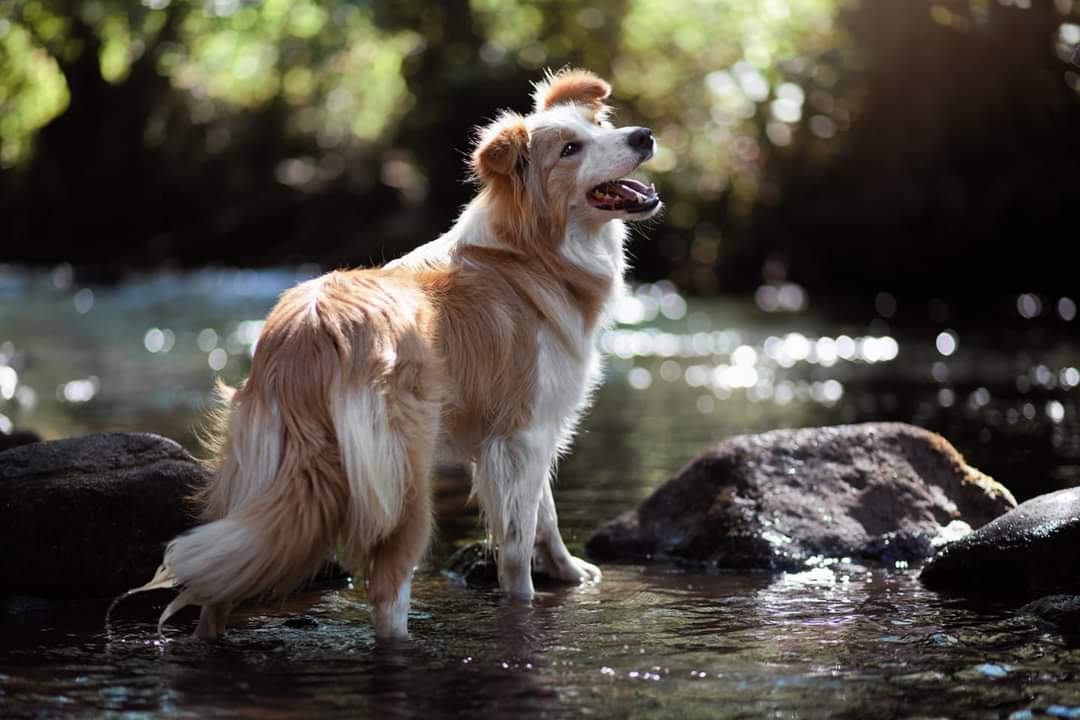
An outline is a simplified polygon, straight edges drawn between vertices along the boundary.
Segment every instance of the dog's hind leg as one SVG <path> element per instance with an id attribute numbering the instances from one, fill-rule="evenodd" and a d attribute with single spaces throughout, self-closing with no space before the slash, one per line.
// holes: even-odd
<path id="1" fill-rule="evenodd" d="M 231 603 L 219 603 L 218 604 L 202 606 L 198 625 L 195 632 L 195 636 L 204 640 L 214 640 L 224 633 L 227 617 L 231 609 Z"/>
<path id="2" fill-rule="evenodd" d="M 336 425 L 352 496 L 350 514 L 342 536 L 342 560 L 353 569 L 361 569 L 366 562 L 369 600 L 372 604 L 376 635 L 381 639 L 403 639 L 408 637 L 407 621 L 413 569 L 427 551 L 431 529 L 430 474 L 439 424 L 440 404 L 417 395 L 408 384 L 404 389 L 400 384 L 384 394 L 362 387 L 345 393 L 338 411 Z"/>
<path id="3" fill-rule="evenodd" d="M 379 543 L 374 550 L 368 580 L 368 598 L 371 603 L 376 637 L 383 640 L 408 638 L 407 626 L 413 570 L 427 549 L 432 523 L 431 499 L 428 490 L 428 482 L 426 475 L 422 482 L 414 485 L 416 495 L 405 507 L 401 521 L 389 537 Z"/>

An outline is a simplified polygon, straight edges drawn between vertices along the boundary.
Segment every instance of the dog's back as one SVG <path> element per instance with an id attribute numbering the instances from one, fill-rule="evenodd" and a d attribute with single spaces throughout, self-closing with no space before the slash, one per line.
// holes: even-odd
<path id="1" fill-rule="evenodd" d="M 264 594 L 284 595 L 300 584 L 334 548 L 347 568 L 369 571 L 370 595 L 375 608 L 378 634 L 403 635 L 405 619 L 394 607 L 398 590 L 427 544 L 430 524 L 428 477 L 441 408 L 442 362 L 430 344 L 433 311 L 428 300 L 407 273 L 369 270 L 330 273 L 285 292 L 267 319 L 258 342 L 249 379 L 229 400 L 226 433 L 216 474 L 199 496 L 208 523 L 176 539 L 166 551 L 164 566 L 183 591 L 166 610 L 161 621 L 188 603 L 204 606 L 198 633 L 208 638 L 220 634 L 230 607 L 243 599 Z M 379 622 L 380 592 L 385 606 L 383 622 Z"/>

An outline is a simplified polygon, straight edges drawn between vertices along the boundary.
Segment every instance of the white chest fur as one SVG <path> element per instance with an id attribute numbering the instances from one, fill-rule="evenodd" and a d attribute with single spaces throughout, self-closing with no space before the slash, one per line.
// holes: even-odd
<path id="1" fill-rule="evenodd" d="M 579 419 L 590 403 L 592 392 L 602 377 L 602 357 L 597 348 L 598 336 L 609 326 L 614 303 L 625 291 L 623 280 L 625 270 L 624 245 L 627 226 L 620 220 L 613 220 L 598 226 L 570 225 L 561 247 L 563 259 L 599 278 L 607 279 L 611 283 L 600 317 L 588 326 L 582 312 L 567 298 L 550 295 L 545 298 L 549 306 L 547 314 L 559 327 L 541 326 L 537 332 L 537 372 L 536 393 L 531 409 L 530 430 L 553 439 L 560 453 L 567 449 Z M 415 268 L 450 263 L 457 246 L 491 245 L 485 208 L 469 206 L 450 232 L 386 266 Z M 448 458 L 452 452 L 448 447 L 439 453 Z"/>
<path id="2" fill-rule="evenodd" d="M 581 415 L 590 404 L 593 391 L 601 379 L 603 370 L 602 357 L 597 347 L 598 337 L 610 323 L 611 308 L 624 291 L 623 276 L 625 269 L 624 249 L 625 225 L 617 220 L 605 224 L 597 231 L 590 233 L 580 228 L 570 227 L 562 249 L 563 258 L 593 274 L 610 280 L 611 286 L 599 319 L 587 328 L 581 312 L 567 302 L 561 302 L 556 316 L 560 325 L 561 338 L 552 329 L 544 327 L 538 331 L 537 393 L 534 403 L 534 423 L 557 433 L 559 453 L 566 451 Z M 566 337 L 570 339 L 575 352 L 568 352 L 565 342 Z"/>

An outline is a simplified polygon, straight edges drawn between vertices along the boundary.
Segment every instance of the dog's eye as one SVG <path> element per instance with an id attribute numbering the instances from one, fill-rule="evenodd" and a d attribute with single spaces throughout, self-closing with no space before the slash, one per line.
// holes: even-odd
<path id="1" fill-rule="evenodd" d="M 582 147 L 582 143 L 578 142 L 568 142 L 561 151 L 561 157 L 568 157 L 578 153 Z"/>

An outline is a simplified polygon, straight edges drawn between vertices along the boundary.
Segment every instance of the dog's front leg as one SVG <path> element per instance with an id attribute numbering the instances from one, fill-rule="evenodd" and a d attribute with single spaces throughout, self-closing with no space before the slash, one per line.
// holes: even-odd
<path id="1" fill-rule="evenodd" d="M 501 589 L 516 599 L 529 600 L 534 594 L 531 570 L 537 527 L 538 512 L 544 488 L 547 484 L 551 458 L 554 450 L 539 434 L 520 433 L 510 438 L 495 438 L 486 443 L 479 456 L 474 477 L 475 490 L 490 533 L 496 544 L 499 582 Z"/>
<path id="2" fill-rule="evenodd" d="M 598 581 L 602 578 L 600 568 L 571 554 L 566 547 L 558 527 L 558 521 L 551 483 L 545 481 L 538 510 L 537 535 L 537 549 L 544 562 L 544 572 L 553 578 L 575 584 Z"/>

